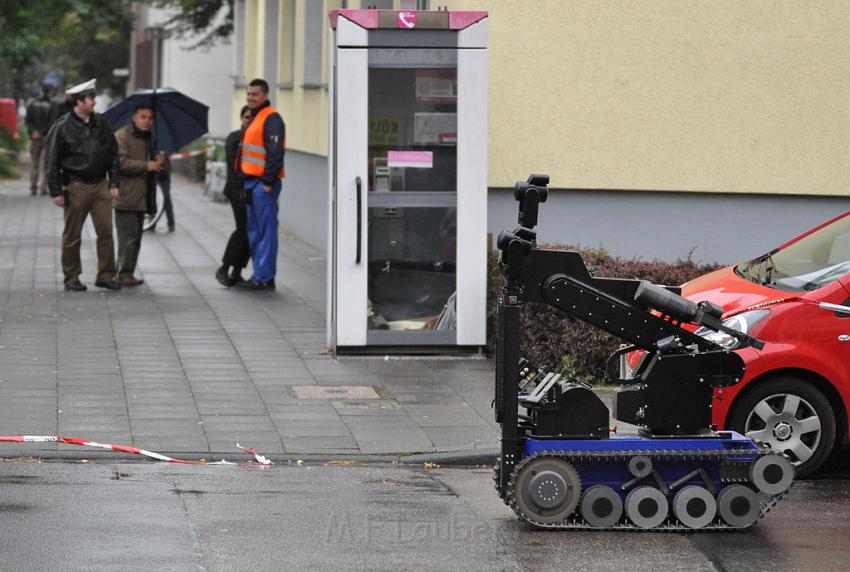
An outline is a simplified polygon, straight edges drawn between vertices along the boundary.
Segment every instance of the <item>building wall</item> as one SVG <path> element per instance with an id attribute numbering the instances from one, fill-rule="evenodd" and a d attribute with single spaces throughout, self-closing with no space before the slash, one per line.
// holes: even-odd
<path id="1" fill-rule="evenodd" d="M 328 173 L 326 157 L 290 149 L 286 154 L 286 167 L 287 175 L 284 181 L 280 202 L 280 220 L 282 228 L 322 251 L 327 252 L 328 219 Z"/>
<path id="2" fill-rule="evenodd" d="M 150 31 L 145 29 L 147 21 L 148 7 L 135 2 L 131 7 L 134 17 L 134 21 L 130 39 L 131 46 L 130 53 L 129 75 L 128 87 L 131 92 L 141 85 L 150 85 L 153 80 L 153 44 Z"/>
<path id="3" fill-rule="evenodd" d="M 207 48 L 188 49 L 198 42 L 198 37 L 177 38 L 167 37 L 157 40 L 158 34 L 151 31 L 163 26 L 170 16 L 167 10 L 138 7 L 137 18 L 133 34 L 134 38 L 130 88 L 172 87 L 209 106 L 209 132 L 211 136 L 224 138 L 238 122 L 238 115 L 233 114 L 232 66 L 236 56 L 233 42 L 224 41 Z M 157 42 L 161 42 L 161 51 L 157 52 Z"/>
<path id="4" fill-rule="evenodd" d="M 489 11 L 489 231 L 495 234 L 516 224 L 516 205 L 507 189 L 534 171 L 550 174 L 553 191 L 541 212 L 541 238 L 548 242 L 602 246 L 617 256 L 669 260 L 691 256 L 704 262 L 732 262 L 766 250 L 803 230 L 850 207 L 844 197 L 850 184 L 850 159 L 844 151 L 850 142 L 850 39 L 840 25 L 850 17 L 850 5 L 837 0 L 748 2 L 733 0 L 634 0 L 575 0 L 568 3 L 557 0 L 445 0 L 438 3 L 454 10 Z M 327 140 L 327 70 L 320 85 L 304 85 L 307 0 L 279 0 L 280 36 L 285 35 L 287 14 L 292 14 L 291 44 L 278 40 L 279 71 L 290 60 L 291 80 L 280 80 L 276 100 L 287 122 L 289 148 L 286 185 L 297 199 L 283 216 L 284 227 L 325 249 L 325 230 L 303 222 L 325 220 Z M 269 0 L 236 0 L 245 4 L 245 14 L 258 16 Z M 261 66 L 258 54 L 245 50 L 245 67 Z M 322 27 L 325 68 L 328 27 L 326 16 Z M 322 2 L 323 13 L 340 4 Z M 361 7 L 353 0 L 346 7 Z"/>
<path id="5" fill-rule="evenodd" d="M 270 98 L 282 114 L 286 123 L 288 149 L 327 156 L 328 67 L 327 62 L 327 47 L 329 30 L 327 12 L 342 7 L 342 0 L 235 0 L 244 5 L 244 23 L 236 22 L 237 27 L 242 27 L 245 35 L 245 50 L 237 50 L 243 57 L 244 76 L 235 82 L 234 118 L 244 101 L 244 87 L 251 79 L 262 77 L 273 87 Z M 266 13 L 278 13 L 277 27 L 266 27 Z M 265 61 L 275 49 L 276 66 L 266 66 Z M 318 70 L 318 78 L 308 77 L 307 66 Z M 319 59 L 309 58 L 306 54 L 314 55 L 317 51 Z M 267 72 L 274 69 L 274 78 Z"/>
<path id="6" fill-rule="evenodd" d="M 850 4 L 840 0 L 780 0 L 745 2 L 737 0 L 590 0 L 517 2 L 513 0 L 445 0 L 449 9 L 484 9 L 489 11 L 490 67 L 490 121 L 489 182 L 492 187 L 507 186 L 529 171 L 550 173 L 554 187 L 564 188 L 843 196 L 850 184 L 850 71 L 850 36 L 843 31 L 850 14 Z"/>
<path id="7" fill-rule="evenodd" d="M 849 209 L 850 201 L 843 197 L 806 197 L 783 195 L 653 192 L 628 192 L 597 190 L 554 190 L 540 207 L 538 237 L 541 242 L 605 249 L 611 254 L 626 259 L 634 258 L 668 261 L 691 259 L 697 262 L 731 264 L 763 254 L 793 237 Z M 488 231 L 496 238 L 501 230 L 515 228 L 517 224 L 517 203 L 508 189 L 490 189 L 488 196 Z"/>

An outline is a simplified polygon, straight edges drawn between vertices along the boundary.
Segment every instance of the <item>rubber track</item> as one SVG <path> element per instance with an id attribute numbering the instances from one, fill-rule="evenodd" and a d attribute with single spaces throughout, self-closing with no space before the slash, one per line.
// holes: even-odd
<path id="1" fill-rule="evenodd" d="M 606 528 L 594 527 L 587 524 L 577 510 L 560 524 L 546 524 L 535 521 L 520 511 L 516 503 L 515 488 L 517 474 L 525 465 L 538 458 L 547 457 L 559 458 L 569 462 L 580 461 L 625 462 L 631 457 L 638 455 L 648 456 L 652 461 L 677 460 L 742 462 L 741 457 L 772 454 L 768 448 L 754 450 L 705 450 L 701 451 L 685 450 L 655 450 L 645 451 L 635 450 L 599 452 L 593 451 L 544 451 L 528 456 L 515 466 L 508 485 L 507 494 L 502 497 L 506 505 L 510 506 L 518 516 L 536 528 L 552 530 L 577 530 L 600 531 L 606 530 L 619 531 L 628 530 L 635 531 L 684 532 L 744 530 L 752 526 L 773 508 L 787 491 L 776 495 L 758 494 L 762 497 L 760 514 L 754 523 L 746 527 L 734 527 L 724 523 L 718 514 L 710 525 L 696 529 L 680 524 L 671 513 L 663 524 L 651 529 L 645 529 L 629 523 L 625 515 L 626 520 L 612 527 Z M 499 463 L 494 468 L 494 478 L 498 485 Z M 742 482 L 742 479 L 730 479 L 723 482 Z"/>

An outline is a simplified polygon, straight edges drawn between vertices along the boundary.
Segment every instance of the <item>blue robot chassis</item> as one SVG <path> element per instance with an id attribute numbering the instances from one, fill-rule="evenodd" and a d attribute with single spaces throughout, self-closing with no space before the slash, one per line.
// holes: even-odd
<path id="1" fill-rule="evenodd" d="M 495 487 L 503 501 L 534 527 L 562 529 L 708 530 L 743 529 L 753 525 L 776 504 L 793 483 L 794 470 L 787 458 L 735 432 L 716 431 L 711 422 L 711 405 L 715 388 L 733 385 L 743 377 L 744 361 L 732 350 L 748 346 L 761 350 L 763 342 L 722 325 L 722 308 L 707 302 L 696 304 L 679 296 L 680 290 L 643 281 L 592 277 L 578 253 L 538 249 L 536 242 L 537 207 L 547 199 L 548 176 L 533 175 L 513 188 L 519 206 L 518 229 L 499 235 L 500 265 L 506 283 L 500 296 L 494 411 L 502 430 L 502 452 L 494 468 Z M 636 435 L 616 434 L 609 427 L 609 410 L 589 386 L 551 372 L 543 372 L 519 356 L 519 310 L 523 302 L 546 303 L 632 344 L 612 355 L 606 368 L 611 381 L 622 386 L 615 395 L 612 417 L 638 427 Z M 624 380 L 610 368 L 622 353 L 641 349 L 646 353 L 632 375 Z M 721 345 L 717 336 L 704 336 L 708 332 L 726 337 Z"/>

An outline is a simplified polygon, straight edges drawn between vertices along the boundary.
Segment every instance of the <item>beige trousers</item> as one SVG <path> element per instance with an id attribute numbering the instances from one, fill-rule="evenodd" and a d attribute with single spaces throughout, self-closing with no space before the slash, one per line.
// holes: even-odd
<path id="1" fill-rule="evenodd" d="M 115 271 L 115 259 L 112 217 L 112 200 L 106 179 L 101 182 L 90 184 L 74 181 L 66 189 L 66 203 L 64 209 L 64 219 L 65 223 L 62 242 L 62 261 L 65 283 L 78 280 L 82 270 L 80 256 L 81 234 L 87 215 L 91 215 L 97 238 L 97 251 L 98 263 L 97 282 L 107 282 L 114 279 Z"/>

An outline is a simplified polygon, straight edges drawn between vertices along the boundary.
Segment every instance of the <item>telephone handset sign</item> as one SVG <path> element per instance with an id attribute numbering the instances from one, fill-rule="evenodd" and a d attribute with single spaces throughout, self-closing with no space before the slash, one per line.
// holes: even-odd
<path id="1" fill-rule="evenodd" d="M 397 15 L 397 28 L 412 29 L 416 27 L 416 12 L 412 11 L 399 11 Z"/>

